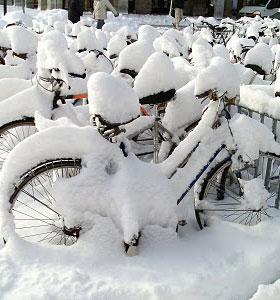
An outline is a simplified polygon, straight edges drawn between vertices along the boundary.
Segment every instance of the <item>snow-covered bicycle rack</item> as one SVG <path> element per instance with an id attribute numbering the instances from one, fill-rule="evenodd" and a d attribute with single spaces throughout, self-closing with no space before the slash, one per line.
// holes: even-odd
<path id="1" fill-rule="evenodd" d="M 279 125 L 280 119 L 280 115 L 277 119 L 276 116 L 272 116 L 272 115 L 263 111 L 261 112 L 245 106 L 245 105 L 238 104 L 234 106 L 236 107 L 238 113 L 243 114 L 249 117 L 259 121 L 261 123 L 265 125 L 270 129 L 273 134 L 275 138 L 275 140 L 279 141 L 280 137 L 280 123 Z M 280 178 L 275 178 L 271 177 L 272 160 L 273 159 L 268 159 L 268 160 L 265 166 L 265 177 L 264 184 L 266 188 L 269 188 L 270 182 L 271 180 L 276 179 L 277 181 L 277 196 L 275 200 L 275 206 L 278 210 L 280 206 Z M 260 166 L 260 157 L 255 163 L 255 171 L 254 178 L 258 177 L 258 173 Z M 236 110 L 231 107 L 230 111 L 234 111 Z M 279 106 L 280 108 L 280 104 L 279 102 Z"/>

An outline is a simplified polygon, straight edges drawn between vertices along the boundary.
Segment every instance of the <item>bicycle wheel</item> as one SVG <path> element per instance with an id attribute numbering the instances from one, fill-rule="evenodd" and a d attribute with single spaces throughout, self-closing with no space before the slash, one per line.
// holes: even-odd
<path id="1" fill-rule="evenodd" d="M 14 185 L 14 190 L 12 195 L 9 200 L 10 204 L 10 213 L 14 215 L 15 229 L 18 235 L 22 238 L 32 242 L 42 242 L 60 245 L 71 245 L 75 243 L 79 237 L 81 227 L 78 225 L 70 228 L 66 226 L 64 217 L 56 210 L 55 205 L 56 200 L 53 190 L 54 185 L 59 179 L 72 177 L 78 175 L 81 169 L 81 159 L 55 159 L 40 164 L 23 174 L 19 180 Z"/>
<path id="2" fill-rule="evenodd" d="M 23 140 L 37 131 L 33 118 L 28 118 L 24 119 L 11 122 L 0 127 L 0 170 L 1 170 L 5 160 L 10 151 L 19 143 Z"/>
<path id="3" fill-rule="evenodd" d="M 230 159 L 228 159 L 220 163 L 211 170 L 206 176 L 202 183 L 198 197 L 194 205 L 195 213 L 198 224 L 201 229 L 209 223 L 210 217 L 215 216 L 227 221 L 247 225 L 255 225 L 262 221 L 273 217 L 279 214 L 278 208 L 279 206 L 280 182 L 279 178 L 280 168 L 280 157 L 273 154 L 261 154 L 254 166 L 249 166 L 241 170 L 233 170 Z M 244 199 L 242 190 L 238 179 L 249 180 L 254 178 L 260 178 L 270 195 L 266 200 L 266 204 L 258 209 L 252 209 L 244 204 Z"/>

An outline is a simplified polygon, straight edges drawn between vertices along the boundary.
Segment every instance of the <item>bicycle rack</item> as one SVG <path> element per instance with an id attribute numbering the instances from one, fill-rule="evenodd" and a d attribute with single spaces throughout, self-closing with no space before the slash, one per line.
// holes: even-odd
<path id="1" fill-rule="evenodd" d="M 237 105 L 233 105 L 237 108 L 237 112 L 241 114 L 247 115 L 249 117 L 259 121 L 260 123 L 264 124 L 270 129 L 273 134 L 276 141 L 280 141 L 280 137 L 277 132 L 278 124 L 280 120 L 276 119 L 265 113 L 261 113 L 243 106 Z M 264 184 L 267 189 L 269 186 L 270 177 L 272 164 L 272 159 L 268 159 L 266 166 Z M 275 208 L 279 209 L 280 205 L 280 178 L 278 178 L 277 197 L 276 195 L 275 204 Z M 258 176 L 259 162 L 259 158 L 255 163 L 255 172 L 254 176 L 256 177 Z"/>

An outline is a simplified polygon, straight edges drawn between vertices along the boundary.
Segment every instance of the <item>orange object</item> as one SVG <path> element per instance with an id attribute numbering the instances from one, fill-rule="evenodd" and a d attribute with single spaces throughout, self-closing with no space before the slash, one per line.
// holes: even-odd
<path id="1" fill-rule="evenodd" d="M 140 106 L 140 113 L 141 111 L 142 115 L 147 116 L 149 116 L 149 114 L 147 110 L 146 110 L 144 106 Z"/>
<path id="2" fill-rule="evenodd" d="M 81 99 L 88 98 L 88 94 L 86 93 L 82 94 L 73 95 L 73 99 Z"/>

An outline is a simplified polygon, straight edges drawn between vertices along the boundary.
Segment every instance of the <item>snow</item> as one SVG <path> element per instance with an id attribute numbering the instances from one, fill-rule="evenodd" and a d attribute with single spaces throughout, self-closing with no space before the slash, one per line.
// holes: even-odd
<path id="1" fill-rule="evenodd" d="M 0 80 L 0 90 L 1 92 L 0 97 L 0 101 L 1 101 L 13 95 L 14 95 L 23 90 L 31 87 L 33 85 L 32 84 L 31 80 L 28 80 L 16 78 L 10 79 L 12 78 L 5 78 Z M 13 89 L 10 88 L 12 85 Z"/>
<path id="2" fill-rule="evenodd" d="M 175 83 L 175 72 L 173 64 L 169 57 L 168 58 L 165 54 L 156 52 L 149 57 L 139 73 L 135 79 L 134 85 L 134 89 L 140 99 L 144 98 L 148 96 L 159 94 L 161 92 L 166 92 L 175 88 L 176 84 Z"/>
<path id="3" fill-rule="evenodd" d="M 279 298 L 280 290 L 280 280 L 277 280 L 276 282 L 269 285 L 260 285 L 257 292 L 254 295 L 250 300 L 264 300 L 262 299 L 271 300 L 276 300 Z"/>
<path id="4" fill-rule="evenodd" d="M 119 53 L 127 46 L 126 39 L 122 36 L 118 34 L 115 34 L 110 40 L 108 44 L 108 51 L 109 57 L 119 56 Z"/>
<path id="5" fill-rule="evenodd" d="M 207 102 L 202 104 L 200 101 L 195 98 L 194 93 L 195 82 L 193 80 L 178 90 L 176 91 L 176 95 L 174 100 L 169 102 L 166 108 L 166 112 L 164 116 L 162 121 L 164 126 L 171 132 L 175 132 L 181 129 L 190 125 L 200 119 L 203 109 Z"/>
<path id="6" fill-rule="evenodd" d="M 246 65 L 256 65 L 260 67 L 265 73 L 266 74 L 270 74 L 272 67 L 272 53 L 268 45 L 267 45 L 263 43 L 258 43 L 255 47 L 249 50 L 246 55 L 244 63 L 246 67 Z"/>
<path id="7" fill-rule="evenodd" d="M 274 97 L 274 86 L 269 86 L 251 85 L 249 86 L 241 86 L 240 91 L 240 105 L 261 113 L 265 113 L 273 118 L 278 119 L 280 118 L 280 110 L 279 101 L 278 97 Z"/>
<path id="8" fill-rule="evenodd" d="M 138 40 L 145 40 L 153 42 L 154 40 L 160 36 L 160 34 L 157 29 L 156 29 L 150 25 L 143 25 L 139 27 L 138 32 Z"/>
<path id="9" fill-rule="evenodd" d="M 12 50 L 16 53 L 19 54 L 25 53 L 29 54 L 31 53 L 35 53 L 37 48 L 38 43 L 38 39 L 36 35 L 32 32 L 20 26 L 9 26 L 4 30 L 6 34 L 10 41 Z"/>
<path id="10" fill-rule="evenodd" d="M 154 51 L 154 49 L 150 42 L 143 41 L 138 41 L 134 43 L 130 45 L 129 45 L 120 52 L 119 57 L 118 67 L 120 71 L 121 70 L 126 69 L 134 71 L 138 73 L 148 58 Z"/>
<path id="11" fill-rule="evenodd" d="M 78 50 L 89 50 L 87 51 L 94 50 L 100 50 L 100 52 L 103 48 L 99 43 L 97 39 L 94 31 L 90 28 L 85 27 L 77 36 L 77 37 Z"/>
<path id="12" fill-rule="evenodd" d="M 208 66 L 209 65 L 211 60 L 214 55 L 213 49 L 211 45 L 204 39 L 203 38 L 199 38 L 193 43 L 192 48 L 192 57 L 194 65 L 200 70 Z"/>
<path id="13" fill-rule="evenodd" d="M 217 220 L 202 231 L 197 230 L 193 207 L 199 188 L 199 184 L 188 194 L 180 206 L 176 206 L 177 199 L 219 146 L 225 143 L 229 149 L 237 150 L 232 160 L 235 164 L 239 155 L 246 161 L 257 159 L 260 151 L 274 151 L 280 155 L 280 148 L 271 132 L 258 122 L 243 115 L 235 114 L 229 123 L 233 136 L 229 135 L 228 123 L 222 119 L 220 128 L 213 129 L 218 103 L 197 100 L 194 96 L 214 89 L 230 98 L 240 95 L 240 105 L 279 119 L 279 99 L 275 95 L 279 88 L 279 73 L 275 84 L 256 76 L 252 70 L 244 67 L 241 52 L 244 47 L 252 47 L 245 59 L 245 64 L 257 64 L 268 73 L 279 64 L 280 53 L 277 38 L 273 38 L 271 28 L 280 24 L 276 21 L 245 18 L 240 32 L 244 39 L 234 35 L 226 46 L 209 44 L 214 41 L 211 32 L 204 28 L 194 33 L 191 26 L 179 32 L 162 26 L 171 25 L 171 18 L 164 16 L 121 15 L 115 19 L 111 13 L 102 31 L 87 27 L 95 24 L 90 16 L 84 16 L 80 22 L 74 25 L 67 21 L 67 11 L 61 10 L 38 11 L 26 9 L 28 14 L 24 14 L 15 7 L 0 21 L 0 29 L 6 24 L 21 20 L 28 28 L 13 26 L 0 30 L 0 44 L 20 53 L 35 54 L 39 40 L 37 68 L 41 75 L 49 74 L 46 69 L 60 68 L 61 72 L 52 71 L 52 75 L 62 77 L 71 88 L 64 87 L 61 94 L 89 93 L 89 105 L 74 107 L 68 103 L 52 111 L 53 94 L 39 87 L 31 71 L 35 71 L 36 57 L 31 55 L 27 61 L 13 57 L 11 50 L 5 59 L 7 65 L 0 65 L 0 126 L 23 117 L 35 117 L 38 133 L 18 144 L 9 155 L 0 174 L 0 220 L 3 234 L 9 243 L 0 248 L 0 299 L 192 299 L 196 300 L 254 299 L 279 299 L 279 218 L 275 218 L 251 228 Z M 15 234 L 13 217 L 8 211 L 10 193 L 19 176 L 42 161 L 62 157 L 82 158 L 83 170 L 78 176 L 56 181 L 52 187 L 57 199 L 56 208 L 65 214 L 67 225 L 80 223 L 84 229 L 77 243 L 71 247 L 29 244 Z M 121 138 L 132 136 L 139 129 L 150 128 L 155 118 L 140 116 L 139 98 L 176 88 L 176 96 L 167 104 L 162 124 L 173 134 L 173 142 L 179 142 L 179 137 L 186 137 L 166 160 L 157 165 L 140 161 L 131 152 L 126 159 L 117 145 L 110 143 L 88 124 L 90 115 L 99 114 L 105 120 L 114 124 L 130 123 L 120 126 L 126 129 Z M 246 195 L 246 206 L 259 207 L 268 194 L 257 178 L 248 182 L 241 181 Z M 138 235 L 141 230 L 137 257 L 126 257 L 122 242 L 129 242 Z M 215 18 L 184 19 L 183 24 L 207 22 L 213 25 L 220 25 Z M 184 168 L 177 168 L 200 140 L 200 145 Z M 187 225 L 175 232 L 176 220 L 187 217 Z M 202 121 L 187 135 L 184 129 L 202 117 Z M 256 45 L 251 36 L 257 37 L 263 25 L 266 37 L 261 37 Z M 124 68 L 139 73 L 134 80 L 131 76 L 121 73 Z M 88 75 L 85 79 L 68 77 L 69 72 Z M 107 57 L 114 56 L 112 63 L 104 56 L 88 50 L 102 50 Z M 242 63 L 232 64 L 234 56 L 239 57 Z M 214 161 L 220 161 L 226 155 L 223 151 Z M 227 27 L 235 21 L 223 20 Z M 171 180 L 166 179 L 176 171 Z"/>
<path id="14" fill-rule="evenodd" d="M 193 79 L 194 79 L 196 75 L 196 71 L 194 67 L 188 63 L 188 62 L 185 58 L 181 57 L 173 57 L 172 60 L 174 67 L 176 75 L 175 76 L 176 80 L 175 85 L 176 83 L 176 89 L 178 89 L 182 87 Z"/>
<path id="15" fill-rule="evenodd" d="M 92 75 L 91 76 L 88 82 L 88 86 L 89 108 L 91 114 L 100 116 L 106 121 L 112 124 L 121 124 L 126 123 L 138 117 L 140 113 L 139 99 L 134 90 L 121 79 L 113 76 L 106 73 L 99 72 Z"/>
<path id="16" fill-rule="evenodd" d="M 208 91 L 213 90 L 217 90 L 219 95 L 226 93 L 227 98 L 232 98 L 239 94 L 240 79 L 236 70 L 233 65 L 224 59 L 219 57 L 216 57 L 211 60 L 209 67 L 205 69 L 196 77 L 195 90 L 195 95 L 199 95 L 203 94 Z"/>
<path id="17" fill-rule="evenodd" d="M 0 126 L 16 120 L 20 120 L 24 117 L 33 117 L 35 112 L 36 111 L 40 111 L 45 117 L 50 117 L 52 108 L 53 94 L 46 91 L 39 87 L 35 85 L 20 92 L 0 102 L 0 113 L 1 111 Z M 15 107 L 17 108 L 15 111 Z"/>

